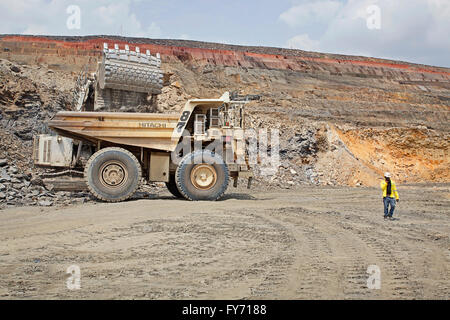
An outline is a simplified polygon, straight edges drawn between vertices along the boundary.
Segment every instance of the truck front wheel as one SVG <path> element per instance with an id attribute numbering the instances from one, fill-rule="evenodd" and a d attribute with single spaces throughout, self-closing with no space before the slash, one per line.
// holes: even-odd
<path id="1" fill-rule="evenodd" d="M 139 185 L 141 177 L 141 167 L 135 156 L 130 152 L 122 148 L 114 147 L 109 147 L 98 151 L 90 157 L 86 165 L 84 174 L 87 185 L 91 193 L 98 199 L 109 202 L 119 202 L 127 199 L 133 195 Z"/>
<path id="2" fill-rule="evenodd" d="M 183 196 L 189 200 L 217 200 L 222 197 L 228 187 L 229 177 L 229 171 L 227 166 L 219 155 L 206 150 L 192 152 L 181 159 L 176 171 L 175 179 L 178 189 Z"/>

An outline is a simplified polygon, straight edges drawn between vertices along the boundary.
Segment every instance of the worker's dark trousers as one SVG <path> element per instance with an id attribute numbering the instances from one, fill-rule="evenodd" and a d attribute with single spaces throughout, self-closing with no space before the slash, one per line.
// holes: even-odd
<path id="1" fill-rule="evenodd" d="M 395 198 L 391 197 L 385 197 L 383 198 L 384 208 L 384 216 L 390 216 L 392 217 L 393 215 L 396 203 L 396 202 Z M 390 209 L 389 211 L 389 207 L 390 205 Z"/>

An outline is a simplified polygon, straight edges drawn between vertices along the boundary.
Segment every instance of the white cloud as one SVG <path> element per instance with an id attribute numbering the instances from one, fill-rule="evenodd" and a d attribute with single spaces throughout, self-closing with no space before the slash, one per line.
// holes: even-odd
<path id="1" fill-rule="evenodd" d="M 280 15 L 281 19 L 300 35 L 286 39 L 286 47 L 297 44 L 297 46 L 310 46 L 317 51 L 397 59 L 420 63 L 446 66 L 450 66 L 450 43 L 449 39 L 450 23 L 450 0 L 348 0 L 340 6 L 325 5 L 326 1 L 296 5 Z M 368 16 L 367 7 L 375 4 L 380 8 L 381 20 L 381 29 L 368 29 L 366 21 Z M 314 13 L 317 8 L 323 7 L 336 8 L 330 9 L 328 13 L 332 13 L 327 19 L 325 13 L 312 14 L 313 18 L 304 18 L 305 12 Z M 322 30 L 319 34 L 314 34 L 314 40 L 310 39 L 312 32 Z M 309 22 L 306 24 L 297 23 L 298 19 Z"/>
<path id="2" fill-rule="evenodd" d="M 292 7 L 280 15 L 280 19 L 285 22 L 292 27 L 297 26 L 301 26 L 317 22 L 324 22 L 334 17 L 341 8 L 343 6 L 341 2 L 337 1 L 327 0 L 323 0 L 325 1 L 311 2 L 297 5 Z"/>
<path id="3" fill-rule="evenodd" d="M 96 1 L 82 0 L 16 0 L 14 1 L 2 1 L 0 4 L 0 33 L 36 34 L 57 35 L 81 35 L 98 34 L 117 35 L 141 37 L 160 37 L 162 33 L 160 27 L 154 22 L 144 25 L 131 10 L 133 3 L 140 0 L 100 0 Z M 68 29 L 66 25 L 67 18 L 71 15 L 65 11 L 69 5 L 78 5 L 81 11 L 81 24 L 80 29 Z"/>
<path id="4" fill-rule="evenodd" d="M 23 34 L 28 35 L 47 34 L 49 32 L 46 26 L 33 24 L 29 24 L 26 28 L 22 33 Z"/>
<path id="5" fill-rule="evenodd" d="M 314 40 L 310 38 L 308 34 L 300 34 L 302 35 L 298 35 L 291 38 L 287 41 L 287 47 L 293 49 L 298 49 L 308 51 L 315 51 L 319 50 L 319 41 Z"/>
<path id="6" fill-rule="evenodd" d="M 161 30 L 161 28 L 154 22 L 152 22 L 150 26 L 147 29 L 147 35 L 150 37 L 160 37 L 162 33 Z"/>
<path id="7" fill-rule="evenodd" d="M 181 34 L 178 38 L 182 40 L 188 40 L 192 38 L 187 34 Z"/>

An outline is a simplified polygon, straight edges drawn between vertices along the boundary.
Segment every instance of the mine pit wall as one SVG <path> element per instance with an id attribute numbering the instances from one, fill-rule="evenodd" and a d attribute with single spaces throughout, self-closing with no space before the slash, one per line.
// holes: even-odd
<path id="1" fill-rule="evenodd" d="M 244 47 L 170 40 L 132 39 L 109 37 L 62 38 L 22 36 L 0 36 L 0 58 L 28 64 L 46 64 L 49 68 L 72 72 L 74 76 L 87 64 L 89 71 L 94 71 L 101 56 L 104 41 L 111 47 L 116 43 L 121 47 L 131 43 L 130 50 L 140 47 L 141 52 L 148 49 L 153 54 L 160 52 L 164 70 L 179 76 L 182 90 L 192 96 L 216 95 L 223 89 L 230 87 L 251 93 L 261 93 L 263 97 L 259 103 L 250 105 L 249 111 L 269 126 L 272 119 L 284 114 L 319 128 L 327 123 L 328 145 L 335 144 L 331 149 L 316 151 L 313 170 L 318 172 L 310 182 L 321 184 L 377 185 L 381 172 L 393 170 L 395 179 L 401 182 L 420 182 L 429 181 L 450 182 L 449 171 L 450 164 L 449 155 L 450 69 L 433 67 L 379 59 L 310 53 L 301 51 L 272 48 Z M 125 103 L 143 102 L 144 96 L 123 95 L 104 91 L 96 97 L 98 104 L 109 103 L 118 106 Z"/>
<path id="2" fill-rule="evenodd" d="M 351 75 L 360 77 L 393 79 L 401 81 L 450 81 L 450 70 L 442 68 L 401 63 L 388 62 L 380 59 L 366 59 L 365 61 L 340 58 L 336 55 L 329 55 L 336 58 L 266 54 L 246 51 L 206 49 L 142 43 L 132 44 L 128 41 L 100 37 L 86 40 L 74 41 L 75 37 L 68 41 L 54 40 L 50 37 L 16 36 L 0 36 L 0 56 L 9 59 L 31 63 L 44 63 L 59 69 L 78 71 L 80 66 L 88 65 L 93 72 L 96 68 L 96 64 L 102 54 L 103 44 L 107 42 L 110 47 L 116 43 L 122 47 L 126 44 L 130 44 L 130 50 L 135 50 L 136 45 L 140 47 L 141 52 L 148 49 L 153 53 L 160 52 L 164 63 L 176 60 L 183 62 L 188 61 L 195 62 L 199 65 L 214 65 L 249 68 L 290 70 L 294 71 L 343 75 Z"/>
<path id="3" fill-rule="evenodd" d="M 78 73 L 84 65 L 89 65 L 89 71 L 95 71 L 97 63 L 100 59 L 102 54 L 101 50 L 102 46 L 77 44 L 63 42 L 40 38 L 33 38 L 18 36 L 12 37 L 2 37 L 0 40 L 0 57 L 4 58 L 8 60 L 32 65 L 37 64 L 45 64 L 56 70 L 68 71 Z"/>

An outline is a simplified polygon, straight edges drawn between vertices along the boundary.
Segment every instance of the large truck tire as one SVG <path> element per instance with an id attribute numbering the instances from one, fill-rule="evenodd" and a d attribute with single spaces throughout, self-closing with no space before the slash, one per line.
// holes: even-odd
<path id="1" fill-rule="evenodd" d="M 133 195 L 139 186 L 142 172 L 140 163 L 132 153 L 122 148 L 114 147 L 109 147 L 98 151 L 91 156 L 88 161 L 85 168 L 84 175 L 87 185 L 90 191 L 97 199 L 109 202 L 119 202 L 127 199 Z"/>
<path id="2" fill-rule="evenodd" d="M 178 189 L 178 188 L 175 181 L 175 176 L 173 175 L 172 174 L 169 178 L 169 182 L 166 182 L 166 186 L 168 190 L 171 194 L 177 198 L 184 198 L 183 196 Z"/>
<path id="3" fill-rule="evenodd" d="M 178 166 L 176 171 L 175 178 L 176 184 L 180 192 L 186 199 L 195 201 L 200 200 L 207 200 L 212 201 L 220 199 L 227 189 L 229 181 L 229 171 L 227 166 L 219 155 L 207 150 L 193 152 L 183 157 Z"/>

